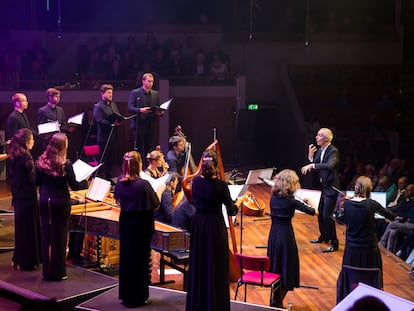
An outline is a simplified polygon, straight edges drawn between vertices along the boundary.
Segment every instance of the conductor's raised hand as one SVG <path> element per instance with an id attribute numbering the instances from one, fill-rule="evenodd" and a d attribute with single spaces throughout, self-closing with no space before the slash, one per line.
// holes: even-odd
<path id="1" fill-rule="evenodd" d="M 308 164 L 302 167 L 301 170 L 302 174 L 305 175 L 313 169 L 314 169 L 314 165 L 315 164 L 312 163 Z"/>
<path id="2" fill-rule="evenodd" d="M 317 151 L 317 149 L 315 145 L 311 144 L 308 147 L 308 157 L 309 159 L 313 159 L 316 151 Z"/>

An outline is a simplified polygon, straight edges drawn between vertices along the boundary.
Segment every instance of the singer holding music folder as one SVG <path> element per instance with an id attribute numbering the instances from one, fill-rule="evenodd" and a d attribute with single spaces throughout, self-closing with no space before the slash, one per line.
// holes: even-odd
<path id="1" fill-rule="evenodd" d="M 308 159 L 310 163 L 302 167 L 301 171 L 304 175 L 313 170 L 317 172 L 321 184 L 322 192 L 321 198 L 318 209 L 318 221 L 320 233 L 319 237 L 310 241 L 312 243 L 329 243 L 328 247 L 322 251 L 325 252 L 333 252 L 338 250 L 338 242 L 333 214 L 338 194 L 334 187 L 338 188 L 339 184 L 338 167 L 339 167 L 340 155 L 338 149 L 331 144 L 333 138 L 333 134 L 331 130 L 327 128 L 321 128 L 315 137 L 317 145 L 321 148 L 317 149 L 312 143 L 308 146 Z"/>
<path id="2" fill-rule="evenodd" d="M 103 84 L 100 88 L 101 99 L 94 105 L 93 113 L 95 121 L 97 125 L 97 140 L 100 150 L 100 163 L 103 163 L 103 172 L 99 174 L 102 178 L 109 180 L 114 176 L 112 171 L 114 164 L 114 154 L 116 150 L 115 145 L 118 138 L 118 131 L 117 126 L 122 123 L 117 119 L 111 119 L 115 112 L 119 114 L 119 110 L 115 102 L 112 101 L 113 97 L 113 86 L 109 84 Z"/>
<path id="3" fill-rule="evenodd" d="M 134 142 L 134 149 L 145 155 L 149 153 L 152 149 L 153 136 L 154 132 L 154 125 L 156 121 L 156 116 L 162 116 L 165 112 L 161 110 L 154 110 L 153 107 L 159 107 L 159 96 L 158 92 L 152 89 L 154 82 L 154 76 L 150 73 L 145 73 L 142 77 L 142 86 L 131 91 L 128 103 L 128 111 L 137 114 L 135 118 L 131 119 L 131 128 L 133 132 Z"/>
<path id="4" fill-rule="evenodd" d="M 43 106 L 39 108 L 38 113 L 38 123 L 36 124 L 41 124 L 49 122 L 58 121 L 60 125 L 66 125 L 67 121 L 63 108 L 57 105 L 60 103 L 61 93 L 58 89 L 50 88 L 46 90 L 47 103 Z M 43 150 L 45 150 L 50 139 L 53 133 L 49 133 L 42 136 Z"/>

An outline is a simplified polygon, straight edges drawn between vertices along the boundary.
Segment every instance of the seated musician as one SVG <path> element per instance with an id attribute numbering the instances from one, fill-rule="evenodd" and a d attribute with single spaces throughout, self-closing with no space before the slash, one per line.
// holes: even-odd
<path id="1" fill-rule="evenodd" d="M 146 157 L 148 161 L 148 167 L 143 171 L 147 174 L 153 178 L 158 178 L 165 175 L 168 171 L 169 167 L 167 163 L 165 162 L 163 153 L 157 149 L 149 153 L 148 153 Z"/>
<path id="2" fill-rule="evenodd" d="M 161 197 L 161 203 L 159 208 L 155 212 L 155 220 L 159 221 L 164 223 L 171 224 L 174 211 L 173 208 L 173 198 L 176 188 L 178 184 L 178 173 L 172 173 L 169 177 L 166 182 L 166 187 Z"/>
<path id="3" fill-rule="evenodd" d="M 179 185 L 177 189 L 177 192 L 181 190 L 181 183 L 183 176 L 183 172 L 185 164 L 185 138 L 178 136 L 172 136 L 169 140 L 169 150 L 166 157 L 166 160 L 169 167 L 169 172 L 174 172 L 179 174 Z"/>
<path id="4" fill-rule="evenodd" d="M 190 231 L 192 218 L 195 212 L 195 208 L 193 204 L 189 202 L 185 196 L 182 200 L 178 205 L 175 210 L 172 217 L 172 226 L 183 229 L 187 231 Z"/>

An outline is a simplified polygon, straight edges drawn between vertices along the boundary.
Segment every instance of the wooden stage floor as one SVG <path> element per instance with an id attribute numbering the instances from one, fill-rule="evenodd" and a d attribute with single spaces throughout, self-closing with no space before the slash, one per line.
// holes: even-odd
<path id="1" fill-rule="evenodd" d="M 327 245 L 317 245 L 309 243 L 309 240 L 318 236 L 317 217 L 297 213 L 293 220 L 293 224 L 300 256 L 301 287 L 287 294 L 284 304 L 290 301 L 295 311 L 329 311 L 335 306 L 336 296 L 336 281 L 341 266 L 344 246 L 345 226 L 337 224 L 337 232 L 340 244 L 339 251 L 331 253 L 321 253 L 321 249 Z M 411 267 L 394 255 L 386 250 L 382 249 L 384 282 L 384 291 L 414 302 L 414 280 L 409 274 Z M 265 255 L 268 235 L 271 222 L 268 217 L 243 216 L 243 234 L 242 241 L 240 241 L 240 225 L 235 227 L 237 243 L 239 251 L 241 245 L 243 254 L 254 255 Z M 248 286 L 247 303 L 268 306 L 270 289 Z M 266 203 L 266 211 L 269 212 L 268 204 L 270 196 L 270 187 L 263 185 L 252 185 L 248 190 Z M 181 274 L 166 274 L 166 280 L 174 280 L 175 283 L 162 285 L 162 287 L 181 291 L 183 287 L 183 279 Z M 7 182 L 0 182 L 0 199 L 11 195 L 7 190 Z M 155 258 L 153 268 L 152 281 L 157 282 L 159 277 L 158 272 L 157 260 Z M 230 293 L 233 299 L 236 283 L 231 283 Z M 242 301 L 244 293 L 243 289 L 240 289 L 237 301 Z M 236 219 L 240 224 L 240 212 Z"/>

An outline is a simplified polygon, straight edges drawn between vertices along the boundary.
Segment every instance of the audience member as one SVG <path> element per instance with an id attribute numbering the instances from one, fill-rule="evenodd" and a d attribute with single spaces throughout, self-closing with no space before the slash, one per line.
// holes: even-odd
<path id="1" fill-rule="evenodd" d="M 341 163 L 340 163 L 338 172 L 340 185 L 340 189 L 347 189 L 347 187 L 352 180 L 356 172 L 356 167 L 354 159 L 354 155 L 350 153 L 349 153 L 345 155 L 345 160 Z"/>
<path id="2" fill-rule="evenodd" d="M 408 235 L 414 228 L 414 184 L 409 184 L 406 189 L 405 194 L 405 201 L 394 209 L 397 215 L 397 219 L 389 223 L 379 243 L 386 248 L 394 253 L 398 251 L 399 247 L 400 237 L 404 237 Z"/>
<path id="3" fill-rule="evenodd" d="M 227 66 L 219 57 L 215 57 L 209 69 L 209 73 L 210 81 L 216 82 L 220 82 L 225 81 L 228 77 L 229 71 Z"/>
<path id="4" fill-rule="evenodd" d="M 396 206 L 404 199 L 404 195 L 406 188 L 408 184 L 408 178 L 407 176 L 403 176 L 398 179 L 397 188 L 397 190 L 392 200 L 388 203 L 387 208 Z"/>
<path id="5" fill-rule="evenodd" d="M 369 310 L 382 311 L 390 311 L 390 310 L 387 305 L 378 298 L 373 296 L 365 296 L 361 298 L 360 298 L 354 302 L 354 304 L 346 311 L 365 311 Z"/>
<path id="6" fill-rule="evenodd" d="M 392 200 L 397 192 L 397 187 L 395 184 L 391 182 L 391 180 L 388 176 L 384 175 L 385 176 L 381 176 L 378 183 L 380 187 L 379 191 L 382 192 L 386 192 L 386 204 L 388 205 Z"/>

